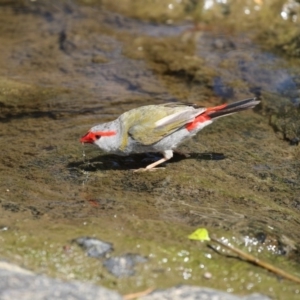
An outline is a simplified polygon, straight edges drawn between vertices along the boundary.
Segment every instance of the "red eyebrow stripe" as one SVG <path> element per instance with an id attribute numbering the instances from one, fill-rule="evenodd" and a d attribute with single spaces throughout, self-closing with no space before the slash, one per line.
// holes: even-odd
<path id="1" fill-rule="evenodd" d="M 105 136 L 112 136 L 116 135 L 116 131 L 96 131 L 98 132 L 93 132 L 94 135 Z"/>

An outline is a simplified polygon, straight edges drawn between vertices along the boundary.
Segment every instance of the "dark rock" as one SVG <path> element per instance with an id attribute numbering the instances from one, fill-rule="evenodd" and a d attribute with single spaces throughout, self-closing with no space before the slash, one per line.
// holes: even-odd
<path id="1" fill-rule="evenodd" d="M 106 269 L 115 276 L 118 277 L 126 277 L 131 276 L 135 274 L 135 272 L 134 268 L 137 263 L 145 263 L 148 259 L 139 255 L 129 253 L 122 256 L 116 257 L 112 257 L 105 260 L 103 264 Z"/>
<path id="2" fill-rule="evenodd" d="M 95 238 L 85 237 L 81 237 L 71 241 L 76 243 L 85 250 L 86 250 L 87 255 L 92 257 L 99 258 L 105 256 L 108 252 L 113 251 L 113 247 L 111 243 L 108 243 Z"/>

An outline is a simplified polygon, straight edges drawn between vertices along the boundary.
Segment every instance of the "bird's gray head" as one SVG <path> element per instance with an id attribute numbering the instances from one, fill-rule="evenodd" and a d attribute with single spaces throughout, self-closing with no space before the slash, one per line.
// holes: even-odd
<path id="1" fill-rule="evenodd" d="M 116 140 L 118 131 L 114 123 L 115 122 L 112 122 L 108 123 L 97 125 L 91 128 L 85 135 L 81 137 L 80 142 L 83 143 L 88 143 L 97 145 L 97 146 L 106 151 L 110 150 L 108 148 L 114 147 L 115 141 Z"/>

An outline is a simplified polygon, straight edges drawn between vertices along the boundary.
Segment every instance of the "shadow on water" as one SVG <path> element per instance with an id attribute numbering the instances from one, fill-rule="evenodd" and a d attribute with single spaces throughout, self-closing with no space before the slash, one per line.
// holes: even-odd
<path id="1" fill-rule="evenodd" d="M 67 168 L 72 168 L 80 169 L 85 171 L 94 172 L 100 170 L 133 170 L 141 168 L 145 168 L 149 164 L 160 159 L 162 157 L 157 153 L 148 153 L 144 154 L 136 154 L 125 157 L 114 155 L 103 155 L 90 159 L 86 161 L 79 161 L 68 163 Z M 210 152 L 204 153 L 174 153 L 174 157 L 166 163 L 169 164 L 180 162 L 182 160 L 208 160 L 215 161 L 222 160 L 226 158 L 223 153 Z M 163 168 L 167 164 L 162 164 Z"/>

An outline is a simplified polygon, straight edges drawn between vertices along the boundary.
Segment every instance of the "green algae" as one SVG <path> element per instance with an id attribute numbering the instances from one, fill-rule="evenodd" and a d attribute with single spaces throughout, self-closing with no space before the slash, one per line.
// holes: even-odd
<path id="1" fill-rule="evenodd" d="M 295 145 L 297 145 L 300 134 L 300 108 L 295 105 L 289 104 L 282 107 L 278 111 L 271 114 L 270 119 L 270 125 L 274 128 L 275 132 L 281 133 L 281 138 L 290 142 L 292 144 L 294 140 L 295 141 Z"/>
<path id="2" fill-rule="evenodd" d="M 63 279 L 87 280 L 96 284 L 100 284 L 117 290 L 122 293 L 127 293 L 149 287 L 163 288 L 179 284 L 203 285 L 229 291 L 238 294 L 243 294 L 255 291 L 280 298 L 289 296 L 291 300 L 297 298 L 297 285 L 284 280 L 279 286 L 275 276 L 259 268 L 226 255 L 233 255 L 219 248 L 220 254 L 207 247 L 207 243 L 191 242 L 187 237 L 193 228 L 189 226 L 179 226 L 171 222 L 140 220 L 121 214 L 99 218 L 86 218 L 70 221 L 56 221 L 56 225 L 46 217 L 42 217 L 43 227 L 37 230 L 37 221 L 32 220 L 29 216 L 24 218 L 24 214 L 14 216 L 6 213 L 6 218 L 2 221 L 7 224 L 8 230 L 0 232 L 2 242 L 1 255 L 13 262 L 35 271 L 45 273 Z M 111 255 L 117 255 L 128 251 L 148 256 L 149 262 L 138 266 L 136 276 L 115 280 L 102 266 L 101 259 L 88 258 L 79 247 L 71 243 L 72 239 L 83 235 L 87 235 L 113 242 L 115 250 Z M 211 229 L 211 233 L 229 240 L 238 247 L 258 253 L 255 248 L 261 248 L 259 257 L 297 274 L 297 267 L 288 265 L 283 257 L 275 256 L 261 245 L 244 245 L 239 238 L 233 237 L 231 233 L 216 229 Z M 207 273 L 211 273 L 211 279 L 206 279 Z"/>

